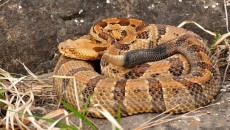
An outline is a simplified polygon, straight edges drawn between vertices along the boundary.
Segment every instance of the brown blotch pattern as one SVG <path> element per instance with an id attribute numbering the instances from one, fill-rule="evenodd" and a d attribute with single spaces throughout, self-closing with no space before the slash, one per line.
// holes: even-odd
<path id="1" fill-rule="evenodd" d="M 187 47 L 187 51 L 192 52 L 198 52 L 203 50 L 202 47 L 198 47 L 197 45 L 192 45 Z"/>
<path id="2" fill-rule="evenodd" d="M 119 25 L 124 26 L 128 26 L 130 23 L 129 19 L 125 18 L 120 18 L 120 21 L 118 23 Z"/>
<path id="3" fill-rule="evenodd" d="M 66 73 L 66 76 L 72 76 L 76 73 L 82 71 L 86 71 L 91 69 L 85 67 L 81 67 L 79 68 L 74 68 L 70 70 L 70 71 Z M 63 78 L 62 81 L 62 86 L 61 89 L 62 87 L 64 92 L 65 89 L 69 84 L 70 79 L 68 78 Z"/>
<path id="4" fill-rule="evenodd" d="M 138 65 L 131 69 L 131 71 L 130 71 L 125 74 L 125 78 L 128 79 L 136 79 L 142 76 L 145 72 L 150 66 L 149 64 L 140 64 L 142 65 Z"/>
<path id="5" fill-rule="evenodd" d="M 135 37 L 138 39 L 148 39 L 149 37 L 149 35 L 147 31 L 144 31 L 140 33 Z"/>
<path id="6" fill-rule="evenodd" d="M 157 73 L 155 73 L 150 76 L 153 78 L 155 78 L 159 76 L 161 74 Z"/>
<path id="7" fill-rule="evenodd" d="M 103 39 L 106 40 L 110 39 L 109 38 L 107 34 L 105 33 L 99 33 L 98 36 Z"/>
<path id="8" fill-rule="evenodd" d="M 115 47 L 120 50 L 129 50 L 129 45 L 127 44 L 122 44 L 116 43 L 118 44 L 114 44 Z"/>
<path id="9" fill-rule="evenodd" d="M 155 47 L 154 44 L 154 42 L 153 41 L 149 41 L 148 46 L 150 49 Z"/>
<path id="10" fill-rule="evenodd" d="M 62 84 L 61 85 L 62 91 L 63 93 L 66 89 L 66 88 L 69 84 L 70 79 L 65 78 L 63 79 L 62 80 Z"/>
<path id="11" fill-rule="evenodd" d="M 103 41 L 95 40 L 97 44 L 101 44 L 102 42 Z"/>
<path id="12" fill-rule="evenodd" d="M 176 76 L 180 76 L 183 72 L 184 68 L 183 63 L 179 58 L 170 58 L 169 61 L 171 65 L 170 66 L 169 71 L 172 75 Z"/>
<path id="13" fill-rule="evenodd" d="M 151 79 L 147 79 L 149 83 L 149 92 L 152 97 L 152 111 L 155 112 L 162 112 L 166 110 L 165 104 L 164 101 L 163 92 L 162 87 L 159 81 L 154 78 L 149 78 Z"/>
<path id="14" fill-rule="evenodd" d="M 213 66 L 210 70 L 212 73 L 215 79 L 218 79 L 218 83 L 221 79 L 221 77 L 219 71 L 215 68 Z"/>
<path id="15" fill-rule="evenodd" d="M 121 33 L 122 36 L 125 37 L 127 36 L 127 32 L 124 30 L 122 30 Z"/>
<path id="16" fill-rule="evenodd" d="M 205 82 L 205 85 L 208 86 L 212 86 L 216 84 L 215 81 L 215 79 L 213 78 L 211 78 Z"/>
<path id="17" fill-rule="evenodd" d="M 137 27 L 136 26 L 136 30 L 137 32 L 142 30 L 144 28 L 148 26 L 148 24 L 144 23 L 143 23 Z"/>
<path id="18" fill-rule="evenodd" d="M 96 86 L 96 85 L 100 80 L 105 78 L 105 76 L 97 76 L 97 77 L 90 79 L 86 85 L 85 89 L 82 91 L 83 99 L 84 102 L 86 102 L 87 98 L 91 95 L 93 94 L 94 90 L 94 89 Z"/>
<path id="19" fill-rule="evenodd" d="M 136 25 L 134 24 L 132 24 L 129 26 L 136 27 Z"/>
<path id="20" fill-rule="evenodd" d="M 199 53 L 195 52 L 190 56 L 190 61 L 192 61 L 192 63 L 190 63 L 191 67 L 194 66 L 196 67 L 197 65 L 197 63 L 193 61 L 202 61 L 203 59 L 201 55 Z M 190 54 L 192 53 L 190 53 L 187 51 L 186 51 L 183 53 L 188 55 Z"/>
<path id="21" fill-rule="evenodd" d="M 179 36 L 179 34 L 177 33 L 173 33 L 174 36 Z"/>
<path id="22" fill-rule="evenodd" d="M 109 29 L 106 31 L 110 33 L 114 30 Z"/>
<path id="23" fill-rule="evenodd" d="M 180 39 L 176 41 L 175 44 L 177 47 L 181 46 L 185 41 L 184 40 L 180 40 Z"/>
<path id="24" fill-rule="evenodd" d="M 211 71 L 212 73 L 213 68 L 215 70 L 211 64 L 207 64 L 206 62 L 200 61 L 196 63 L 197 66 L 203 69 L 207 69 Z"/>
<path id="25" fill-rule="evenodd" d="M 93 29 L 93 33 L 97 34 L 95 33 L 97 33 L 95 29 L 93 27 L 92 31 Z"/>
<path id="26" fill-rule="evenodd" d="M 103 21 L 101 21 L 96 24 L 103 28 L 105 28 L 106 27 L 108 23 Z"/>
<path id="27" fill-rule="evenodd" d="M 124 100 L 125 94 L 125 92 L 126 80 L 118 80 L 116 83 L 114 91 L 113 90 L 114 95 L 114 99 L 120 102 Z"/>
<path id="28" fill-rule="evenodd" d="M 165 36 L 166 30 L 166 26 L 164 25 L 159 25 L 158 23 L 157 27 L 158 35 L 156 41 L 157 39 L 157 43 L 164 34 Z"/>
<path id="29" fill-rule="evenodd" d="M 90 68 L 82 67 L 78 68 L 74 68 L 69 71 L 66 75 L 67 76 L 72 76 L 76 73 L 81 71 L 85 71 L 90 70 Z"/>
<path id="30" fill-rule="evenodd" d="M 191 37 L 195 37 L 194 36 L 189 34 L 187 34 L 180 36 L 176 41 L 176 45 L 177 47 L 181 46 L 181 44 L 185 43 L 186 40 Z"/>
<path id="31" fill-rule="evenodd" d="M 157 27 L 158 33 L 161 37 L 161 35 L 165 35 L 166 31 L 166 27 L 167 26 L 158 24 Z"/>
<path id="32" fill-rule="evenodd" d="M 114 107 L 114 111 L 117 112 L 118 110 L 119 107 L 121 112 L 122 113 L 125 115 L 129 115 L 128 114 L 125 107 L 123 103 L 125 96 L 125 90 L 126 82 L 128 81 L 121 79 L 123 80 L 118 80 L 116 83 L 115 87 L 113 91 L 115 103 Z"/>
<path id="33" fill-rule="evenodd" d="M 201 85 L 197 83 L 194 83 L 185 79 L 177 77 L 178 78 L 175 78 L 173 79 L 183 84 L 187 89 L 188 91 L 189 89 L 189 93 L 194 97 L 195 102 L 195 106 L 196 108 L 199 107 L 206 105 L 209 101 L 208 101 L 206 96 L 205 96 L 203 92 L 204 92 L 204 91 Z"/>
<path id="34" fill-rule="evenodd" d="M 195 71 L 191 72 L 191 74 L 192 76 L 201 77 L 203 76 L 202 72 Z"/>
<path id="35" fill-rule="evenodd" d="M 112 73 L 116 74 L 120 72 L 119 71 L 113 68 L 112 70 L 111 68 Z"/>

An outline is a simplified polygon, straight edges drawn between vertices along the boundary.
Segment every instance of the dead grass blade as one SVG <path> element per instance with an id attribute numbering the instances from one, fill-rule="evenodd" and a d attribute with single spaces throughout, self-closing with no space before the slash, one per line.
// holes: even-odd
<path id="1" fill-rule="evenodd" d="M 227 65 L 225 69 L 223 79 L 222 84 L 222 86 L 224 82 L 225 82 L 227 74 L 228 68 L 229 70 L 230 62 L 230 44 L 227 44 L 228 50 L 228 56 L 226 57 Z"/>
<path id="2" fill-rule="evenodd" d="M 40 83 L 40 84 L 44 84 L 44 82 L 42 80 L 38 79 L 38 77 L 28 68 L 25 64 L 18 60 L 17 60 L 22 66 L 23 64 L 23 66 L 28 73 L 30 75 Z"/>
<path id="3" fill-rule="evenodd" d="M 111 121 L 109 122 L 117 128 L 121 130 L 123 130 L 123 128 L 121 126 L 116 120 L 104 107 L 99 104 L 94 105 L 94 108 L 91 108 L 99 112 L 107 119 L 109 120 L 107 121 Z"/>
<path id="4" fill-rule="evenodd" d="M 5 124 L 5 128 L 8 129 L 14 129 L 15 126 L 17 126 L 21 129 L 30 129 L 24 123 L 25 118 L 25 114 L 32 114 L 29 109 L 31 107 L 34 100 L 34 96 L 32 90 L 28 90 L 28 91 L 23 93 L 23 92 L 18 91 L 17 87 L 16 85 L 22 81 L 26 76 L 24 76 L 20 78 L 14 78 L 7 72 L 2 69 L 0 69 L 1 75 L 2 75 L 1 79 L 4 79 L 9 81 L 10 83 L 11 84 L 7 86 L 3 84 L 2 85 L 3 89 L 7 92 L 11 93 L 11 96 L 6 93 L 5 96 L 5 100 L 2 99 L 0 100 L 1 102 L 6 104 L 7 106 L 6 114 L 4 118 L 3 118 L 1 122 L 2 122 Z M 40 126 L 36 125 L 34 118 L 27 118 L 26 121 L 27 120 L 34 124 L 37 128 L 42 129 Z M 25 96 L 29 97 L 29 99 L 25 101 L 24 98 Z"/>
<path id="5" fill-rule="evenodd" d="M 227 4 L 226 0 L 224 0 L 224 7 L 225 13 L 226 27 L 228 33 L 229 31 L 229 26 L 228 21 L 228 17 Z M 228 6 L 229 6 L 229 5 L 228 4 Z"/>
<path id="6" fill-rule="evenodd" d="M 176 27 L 182 28 L 181 27 L 187 24 L 191 24 L 190 23 L 194 24 L 201 29 L 207 33 L 214 36 L 217 34 L 206 29 L 203 28 L 205 27 L 203 27 L 199 24 L 191 20 L 187 20 L 185 21 L 184 21 Z"/>
<path id="7" fill-rule="evenodd" d="M 230 36 L 230 32 L 229 32 L 225 34 L 224 34 L 214 43 L 213 48 L 215 48 L 221 43 L 228 37 Z M 228 44 L 226 41 L 225 44 Z"/>
<path id="8" fill-rule="evenodd" d="M 0 7 L 4 6 L 4 5 L 10 1 L 11 0 L 8 0 L 6 1 L 0 5 Z"/>

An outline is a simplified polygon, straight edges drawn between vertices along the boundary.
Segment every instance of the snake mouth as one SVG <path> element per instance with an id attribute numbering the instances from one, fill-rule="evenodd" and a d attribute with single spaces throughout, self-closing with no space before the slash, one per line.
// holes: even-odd
<path id="1" fill-rule="evenodd" d="M 62 54 L 67 57 L 81 60 L 94 60 L 98 59 L 99 55 L 98 57 L 99 53 L 95 52 L 94 50 L 88 49 L 79 49 L 71 50 L 67 49 L 64 51 L 60 51 L 61 53 Z"/>

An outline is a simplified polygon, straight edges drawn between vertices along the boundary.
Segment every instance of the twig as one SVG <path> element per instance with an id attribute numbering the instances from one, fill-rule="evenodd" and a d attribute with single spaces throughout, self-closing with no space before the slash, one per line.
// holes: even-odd
<path id="1" fill-rule="evenodd" d="M 215 48 L 224 40 L 228 37 L 230 36 L 230 32 L 229 32 L 225 34 L 224 34 L 214 43 L 213 48 Z"/>
<path id="2" fill-rule="evenodd" d="M 1 7 L 10 1 L 8 0 L 6 1 L 0 5 L 0 7 Z"/>
<path id="3" fill-rule="evenodd" d="M 224 0 L 224 6 L 225 14 L 226 26 L 227 32 L 229 32 L 229 28 L 228 19 L 228 14 L 227 9 L 226 0 Z"/>
<path id="4" fill-rule="evenodd" d="M 202 26 L 195 22 L 191 20 L 187 20 L 185 21 L 184 21 L 176 27 L 179 27 L 180 28 L 186 24 L 191 23 L 195 24 L 195 25 L 204 31 L 211 35 L 216 36 L 216 34 L 215 33 L 203 28 Z"/>
<path id="5" fill-rule="evenodd" d="M 223 86 L 223 82 L 224 83 L 226 79 L 227 73 L 230 63 L 230 45 L 228 44 L 226 44 L 228 48 L 228 52 L 227 55 L 228 53 L 227 60 L 227 65 L 225 69 L 223 79 L 222 84 Z"/>
<path id="6" fill-rule="evenodd" d="M 38 79 L 38 77 L 31 71 L 30 70 L 25 64 L 18 60 L 17 61 L 21 64 L 22 64 L 26 71 L 35 79 L 41 84 L 45 84 L 44 83 L 42 80 Z"/>

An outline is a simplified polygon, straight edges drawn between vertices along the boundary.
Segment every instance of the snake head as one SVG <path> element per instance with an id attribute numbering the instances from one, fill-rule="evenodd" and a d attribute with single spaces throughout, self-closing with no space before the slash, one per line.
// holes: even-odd
<path id="1" fill-rule="evenodd" d="M 108 48 L 106 47 L 100 46 L 100 45 L 93 41 L 88 39 L 81 39 L 73 40 L 69 39 L 63 42 L 59 43 L 58 48 L 61 54 L 67 57 L 76 59 L 85 60 L 94 60 L 100 58 L 100 52 Z"/>

